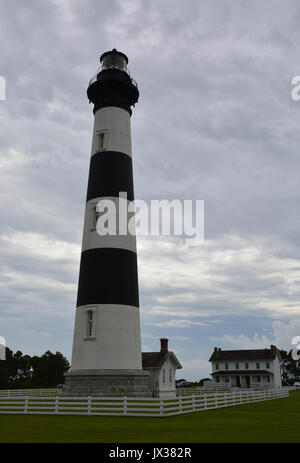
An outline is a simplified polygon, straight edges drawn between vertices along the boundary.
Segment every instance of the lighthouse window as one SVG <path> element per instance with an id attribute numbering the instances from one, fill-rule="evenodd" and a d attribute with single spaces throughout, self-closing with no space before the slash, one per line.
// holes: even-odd
<path id="1" fill-rule="evenodd" d="M 169 383 L 172 383 L 172 369 L 170 369 L 169 372 Z"/>
<path id="2" fill-rule="evenodd" d="M 104 133 L 100 133 L 99 136 L 99 146 L 100 150 L 104 149 L 104 143 L 105 135 Z"/>
<path id="3" fill-rule="evenodd" d="M 87 336 L 90 337 L 92 336 L 93 332 L 93 312 L 92 310 L 88 310 L 87 313 Z"/>
<path id="4" fill-rule="evenodd" d="M 165 383 L 165 378 L 166 380 L 165 375 L 165 369 L 163 369 L 163 383 Z"/>
<path id="5" fill-rule="evenodd" d="M 107 130 L 103 130 L 105 131 L 98 132 L 98 151 L 102 151 L 107 149 Z"/>
<path id="6" fill-rule="evenodd" d="M 92 218 L 91 231 L 95 231 L 96 229 L 97 221 L 100 216 L 100 212 L 97 212 L 96 207 L 97 209 L 97 205 L 96 205 L 92 207 Z"/>

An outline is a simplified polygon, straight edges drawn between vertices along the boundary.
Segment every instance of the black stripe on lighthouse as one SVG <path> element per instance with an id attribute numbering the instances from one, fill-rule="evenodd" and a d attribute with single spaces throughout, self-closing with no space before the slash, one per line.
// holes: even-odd
<path id="1" fill-rule="evenodd" d="M 84 251 L 81 256 L 80 271 L 78 288 L 77 307 L 90 304 L 114 304 L 129 305 L 139 307 L 137 264 L 137 258 L 136 253 L 124 249 L 114 248 L 98 248 Z"/>
<path id="2" fill-rule="evenodd" d="M 95 154 L 91 157 L 87 195 L 87 201 L 99 197 L 118 197 L 120 192 L 126 192 L 128 201 L 132 201 L 134 198 L 133 180 L 132 159 L 126 154 L 114 151 L 107 151 Z"/>

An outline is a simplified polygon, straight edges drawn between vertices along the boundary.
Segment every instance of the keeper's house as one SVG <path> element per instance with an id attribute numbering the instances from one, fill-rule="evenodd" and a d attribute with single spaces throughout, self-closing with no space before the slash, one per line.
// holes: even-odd
<path id="1" fill-rule="evenodd" d="M 221 348 L 215 347 L 213 352 L 209 360 L 212 364 L 212 374 L 213 383 L 217 385 L 223 386 L 227 385 L 232 387 L 253 388 L 260 387 L 265 388 L 269 387 L 282 388 L 281 377 L 281 370 L 280 366 L 282 359 L 279 352 L 275 346 L 271 344 L 270 349 L 240 350 L 222 350 Z"/>
<path id="2" fill-rule="evenodd" d="M 142 361 L 143 369 L 150 371 L 150 386 L 153 397 L 158 397 L 162 398 L 169 397 L 176 397 L 176 387 L 175 382 L 176 370 L 183 368 L 173 352 L 168 350 L 168 338 L 160 338 L 161 346 L 160 352 L 142 352 Z"/>

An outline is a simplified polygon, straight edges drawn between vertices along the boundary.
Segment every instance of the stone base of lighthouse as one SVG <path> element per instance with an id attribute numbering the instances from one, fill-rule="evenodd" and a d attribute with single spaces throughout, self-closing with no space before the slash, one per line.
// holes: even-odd
<path id="1" fill-rule="evenodd" d="M 71 370 L 65 374 L 65 383 L 61 393 L 64 396 L 100 396 L 102 397 L 109 396 L 148 397 L 152 396 L 150 389 L 150 377 L 148 371 L 140 370 Z"/>

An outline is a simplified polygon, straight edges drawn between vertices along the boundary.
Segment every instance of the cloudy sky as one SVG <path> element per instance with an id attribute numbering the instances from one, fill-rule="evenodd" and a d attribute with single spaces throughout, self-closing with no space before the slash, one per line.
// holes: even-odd
<path id="1" fill-rule="evenodd" d="M 202 199 L 205 203 L 205 241 L 201 247 L 185 247 L 177 237 L 138 237 L 140 300 L 143 351 L 158 350 L 159 338 L 165 335 L 184 367 L 178 376 L 196 380 L 210 375 L 208 359 L 214 346 L 225 348 L 266 348 L 272 343 L 289 350 L 292 336 L 300 335 L 300 242 L 299 238 L 300 102 L 291 98 L 291 79 L 300 73 L 300 6 L 297 0 L 276 1 L 176 0 L 43 0 L 0 0 L 0 75 L 6 79 L 6 101 L 0 101 L 0 254 L 0 332 L 10 348 L 32 354 L 60 350 L 70 359 L 72 343 L 82 232 L 93 121 L 92 107 L 86 97 L 87 84 L 99 65 L 100 54 L 115 47 L 129 55 L 129 69 L 139 85 L 140 98 L 132 117 L 135 188 L 135 197 L 141 199 Z"/>

